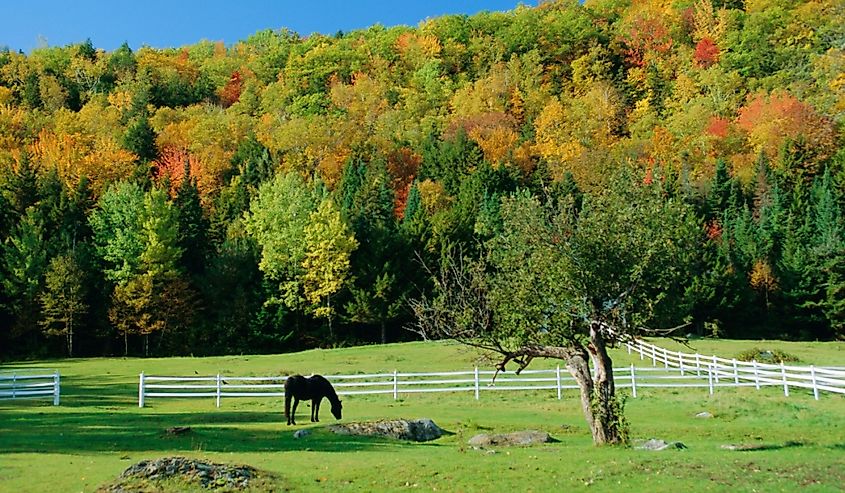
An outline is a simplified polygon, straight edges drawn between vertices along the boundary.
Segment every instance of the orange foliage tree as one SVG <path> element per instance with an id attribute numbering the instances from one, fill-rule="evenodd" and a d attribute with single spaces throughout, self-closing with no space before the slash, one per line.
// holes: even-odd
<path id="1" fill-rule="evenodd" d="M 832 120 L 825 116 L 818 114 L 812 106 L 785 92 L 775 92 L 768 96 L 760 94 L 751 97 L 747 104 L 740 109 L 736 122 L 737 126 L 746 133 L 751 155 L 765 154 L 775 168 L 779 168 L 785 171 L 795 171 L 782 169 L 788 164 L 782 159 L 782 151 L 789 142 L 801 144 L 803 153 L 801 162 L 795 164 L 811 175 L 817 173 L 819 163 L 832 155 L 836 148 L 836 131 Z"/>
<path id="2" fill-rule="evenodd" d="M 243 89 L 244 81 L 239 71 L 234 71 L 231 75 L 229 81 L 220 89 L 218 94 L 221 105 L 225 108 L 227 108 L 231 106 L 239 100 Z"/>

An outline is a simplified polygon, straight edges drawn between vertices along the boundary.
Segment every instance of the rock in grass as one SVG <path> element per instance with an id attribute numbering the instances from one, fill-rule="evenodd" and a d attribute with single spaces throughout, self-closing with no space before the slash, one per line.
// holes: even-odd
<path id="1" fill-rule="evenodd" d="M 786 448 L 799 447 L 804 446 L 804 442 L 798 441 L 788 441 L 782 444 L 767 444 L 763 443 L 745 444 L 725 444 L 721 446 L 721 449 L 735 451 L 752 451 L 775 450 Z"/>
<path id="2" fill-rule="evenodd" d="M 293 434 L 293 438 L 296 439 L 300 439 L 305 437 L 311 434 L 313 432 L 309 429 L 302 429 L 297 431 Z"/>
<path id="3" fill-rule="evenodd" d="M 228 491 L 246 489 L 258 476 L 258 471 L 250 466 L 213 463 L 208 461 L 177 456 L 141 461 L 127 468 L 114 483 L 98 488 L 98 492 L 116 493 L 133 491 L 149 491 L 149 485 L 144 486 L 143 481 L 161 481 L 173 479 L 185 481 L 187 483 L 199 483 L 200 487 L 212 489 L 224 488 Z"/>
<path id="4" fill-rule="evenodd" d="M 169 435 L 179 435 L 187 433 L 192 431 L 191 427 L 185 426 L 177 426 L 175 427 L 167 428 L 165 432 Z"/>
<path id="5" fill-rule="evenodd" d="M 351 423 L 329 426 L 329 430 L 337 434 L 371 436 L 377 436 L 421 442 L 429 441 L 439 438 L 446 432 L 438 426 L 431 419 L 425 418 L 424 419 L 410 420 L 401 419 L 397 420 L 383 420 L 368 422 Z"/>
<path id="6" fill-rule="evenodd" d="M 641 450 L 660 451 L 670 449 L 687 449 L 686 445 L 681 442 L 667 442 L 663 440 L 657 439 L 650 439 L 635 447 L 637 449 Z"/>
<path id="7" fill-rule="evenodd" d="M 503 434 L 479 434 L 472 437 L 468 442 L 469 445 L 476 448 L 482 448 L 492 446 L 526 446 L 544 443 L 548 443 L 554 441 L 548 433 L 534 430 L 526 430 Z"/>
<path id="8" fill-rule="evenodd" d="M 709 412 L 705 411 L 701 412 L 700 412 L 695 415 L 696 418 L 708 419 L 713 417 L 713 414 Z"/>

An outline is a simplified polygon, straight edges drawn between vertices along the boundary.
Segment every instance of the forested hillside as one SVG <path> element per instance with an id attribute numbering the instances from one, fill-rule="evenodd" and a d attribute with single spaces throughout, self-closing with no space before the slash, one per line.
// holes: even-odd
<path id="1" fill-rule="evenodd" d="M 63 355 L 251 353 L 410 338 L 408 301 L 431 291 L 431 278 L 448 255 L 487 255 L 501 226 L 501 198 L 528 193 L 551 208 L 565 203 L 575 218 L 581 205 L 613 189 L 650 190 L 693 211 L 696 227 L 664 262 L 666 270 L 682 269 L 687 282 L 675 288 L 672 309 L 660 312 L 666 326 L 690 322 L 686 331 L 725 337 L 835 338 L 845 336 L 845 232 L 842 215 L 845 186 L 845 6 L 837 0 L 660 1 L 563 0 L 506 12 L 432 18 L 415 27 L 374 27 L 330 36 L 267 30 L 231 45 L 206 41 L 176 49 L 98 50 L 91 42 L 0 54 L 0 357 Z M 625 235 L 629 228 L 622 218 L 613 234 Z"/>

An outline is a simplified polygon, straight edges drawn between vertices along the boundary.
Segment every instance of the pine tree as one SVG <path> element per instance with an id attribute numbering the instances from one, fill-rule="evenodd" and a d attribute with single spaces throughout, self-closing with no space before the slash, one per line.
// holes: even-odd
<path id="1" fill-rule="evenodd" d="M 122 144 L 125 149 L 135 154 L 141 162 L 147 162 L 154 161 L 158 156 L 158 151 L 156 145 L 156 135 L 146 116 L 140 115 L 131 120 L 128 125 L 124 134 Z"/>
<path id="2" fill-rule="evenodd" d="M 179 227 L 178 244 L 182 251 L 181 264 L 183 269 L 195 278 L 204 272 L 208 246 L 208 235 L 209 225 L 208 221 L 204 216 L 204 211 L 200 201 L 199 192 L 195 180 L 190 176 L 190 166 L 186 163 L 182 181 L 174 199 L 174 206 L 178 213 L 178 221 Z"/>

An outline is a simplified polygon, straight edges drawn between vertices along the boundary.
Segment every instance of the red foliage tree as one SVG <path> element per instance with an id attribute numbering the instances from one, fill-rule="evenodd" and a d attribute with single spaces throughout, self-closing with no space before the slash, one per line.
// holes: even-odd
<path id="1" fill-rule="evenodd" d="M 671 34 L 662 19 L 656 16 L 642 16 L 633 20 L 623 40 L 626 47 L 624 51 L 627 60 L 630 65 L 640 67 L 645 66 L 650 55 L 668 53 L 674 44 Z"/>
<path id="2" fill-rule="evenodd" d="M 694 60 L 699 67 L 706 68 L 719 61 L 720 49 L 712 39 L 708 37 L 704 37 L 697 43 L 694 54 Z"/>
<path id="3" fill-rule="evenodd" d="M 219 99 L 221 104 L 224 108 L 228 108 L 239 100 L 243 87 L 244 83 L 240 72 L 236 70 L 232 73 L 229 81 L 223 86 L 219 92 Z"/>
<path id="4" fill-rule="evenodd" d="M 410 190 L 412 183 L 417 174 L 422 161 L 421 156 L 408 148 L 404 147 L 392 152 L 388 157 L 388 171 L 391 175 L 392 181 L 391 185 L 394 191 L 394 213 L 397 218 L 401 218 L 403 216 L 408 194 Z"/>

